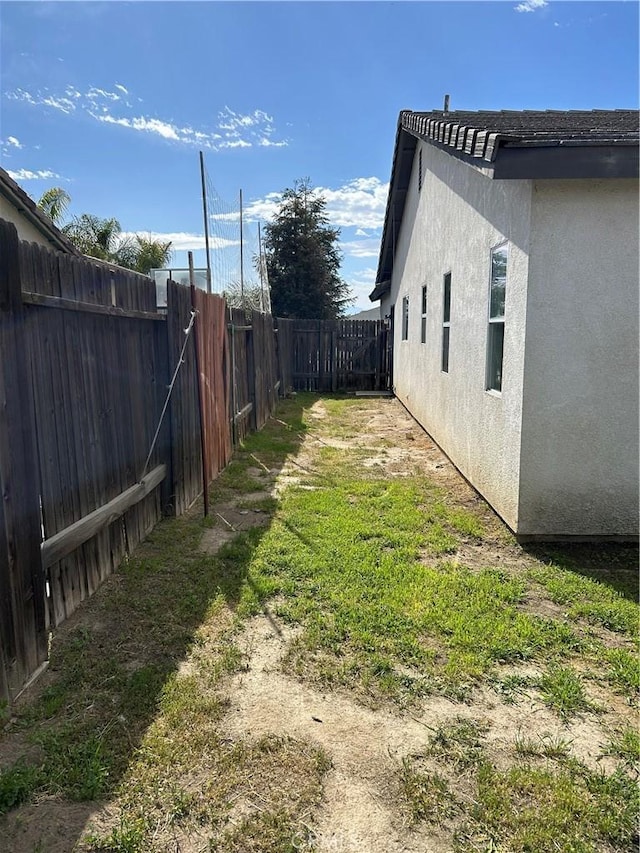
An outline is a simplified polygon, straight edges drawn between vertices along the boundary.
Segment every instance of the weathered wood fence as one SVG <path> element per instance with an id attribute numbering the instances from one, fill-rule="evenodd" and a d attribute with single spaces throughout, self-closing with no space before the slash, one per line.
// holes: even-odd
<path id="1" fill-rule="evenodd" d="M 182 514 L 229 461 L 234 440 L 238 441 L 251 429 L 260 428 L 274 411 L 278 385 L 278 368 L 272 317 L 229 310 L 221 298 L 169 282 L 167 313 L 157 311 L 155 283 L 145 276 L 19 241 L 14 226 L 0 220 L 0 561 L 0 701 L 12 701 L 47 658 L 48 631 L 68 618 L 149 532 L 163 513 Z M 183 357 L 164 420 L 157 430 L 174 369 Z M 197 312 L 192 334 L 185 336 L 193 311 Z"/>
<path id="2" fill-rule="evenodd" d="M 71 256 L 19 240 L 14 226 L 0 219 L 0 574 L 0 701 L 11 702 L 46 661 L 49 631 L 71 615 L 151 530 L 163 514 L 183 514 L 229 462 L 233 447 L 251 431 L 262 427 L 275 410 L 278 394 L 293 390 L 374 390 L 386 387 L 385 330 L 379 322 L 347 321 L 332 322 L 277 320 L 263 314 L 228 308 L 223 298 L 168 281 L 166 311 L 156 309 L 156 284 L 148 278 L 108 264 Z"/>
<path id="3" fill-rule="evenodd" d="M 277 319 L 281 366 L 281 381 L 297 390 L 324 391 L 378 391 L 387 389 L 389 371 L 387 345 L 387 328 L 383 322 L 368 320 L 334 320 L 330 321 Z"/>

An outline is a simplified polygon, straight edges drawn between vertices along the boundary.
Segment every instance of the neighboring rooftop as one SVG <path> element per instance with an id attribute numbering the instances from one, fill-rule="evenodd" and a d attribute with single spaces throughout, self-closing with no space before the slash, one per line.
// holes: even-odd
<path id="1" fill-rule="evenodd" d="M 56 226 L 50 218 L 40 209 L 32 198 L 16 183 L 4 169 L 0 168 L 0 193 L 14 209 L 30 222 L 54 249 L 78 256 L 82 254 Z"/>
<path id="2" fill-rule="evenodd" d="M 403 110 L 399 115 L 393 158 L 391 179 L 375 287 L 370 296 L 371 301 L 377 300 L 389 289 L 393 263 L 393 243 L 401 222 L 417 143 L 419 139 L 474 167 L 492 179 L 637 178 L 639 171 L 640 113 L 636 110 L 550 111 L 442 111 L 418 112 Z"/>

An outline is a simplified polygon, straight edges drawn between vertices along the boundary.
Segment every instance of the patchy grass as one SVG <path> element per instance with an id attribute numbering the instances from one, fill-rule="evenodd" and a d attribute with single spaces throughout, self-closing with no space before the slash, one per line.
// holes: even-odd
<path id="1" fill-rule="evenodd" d="M 447 763 L 457 770 L 466 770 L 479 764 L 484 758 L 484 749 L 483 738 L 489 727 L 484 722 L 463 717 L 457 716 L 451 723 L 439 726 L 430 738 L 425 755 L 445 759 Z"/>
<path id="2" fill-rule="evenodd" d="M 630 850 L 637 839 L 638 790 L 636 785 L 623 774 L 605 775 L 591 772 L 577 764 L 557 771 L 535 768 L 528 765 L 516 766 L 506 771 L 499 771 L 487 764 L 480 767 L 477 777 L 477 804 L 469 810 L 470 821 L 458 833 L 458 849 L 465 851 L 507 849 L 516 853 L 559 850 L 565 853 L 598 853 L 604 849 Z"/>
<path id="3" fill-rule="evenodd" d="M 611 755 L 619 757 L 629 766 L 640 770 L 640 734 L 637 728 L 626 727 L 613 736 L 605 753 Z"/>
<path id="4" fill-rule="evenodd" d="M 284 495 L 272 526 L 258 545 L 251 567 L 252 588 L 245 590 L 244 605 L 250 613 L 260 605 L 254 590 L 267 583 L 287 599 L 280 612 L 286 617 L 305 626 L 305 632 L 290 654 L 291 670 L 328 684 L 357 687 L 371 699 L 389 698 L 402 701 L 436 691 L 461 698 L 496 665 L 578 650 L 580 642 L 568 626 L 520 612 L 517 606 L 526 591 L 523 581 L 491 567 L 477 572 L 444 561 L 435 568 L 424 565 L 418 557 L 426 546 L 439 555 L 451 549 L 452 535 L 442 527 L 450 522 L 437 495 L 420 477 L 398 480 L 350 478 L 337 450 L 331 449 L 335 467 L 325 462 L 317 477 L 311 477 L 312 490 L 292 486 Z M 432 516 L 423 510 L 431 502 L 439 508 Z"/>
<path id="5" fill-rule="evenodd" d="M 571 572 L 554 565 L 549 565 L 530 570 L 529 576 L 546 590 L 551 600 L 557 604 L 566 605 L 569 618 L 586 620 L 615 632 L 637 638 L 639 625 L 638 607 L 636 603 L 628 599 L 621 593 L 600 581 Z"/>
<path id="6" fill-rule="evenodd" d="M 371 706 L 419 708 L 432 693 L 470 704 L 467 710 L 433 730 L 421 755 L 406 757 L 399 771 L 403 801 L 412 821 L 451 827 L 456 850 L 565 851 L 627 851 L 633 846 L 638 794 L 630 783 L 640 747 L 636 730 L 611 713 L 616 732 L 606 751 L 619 759 L 619 773 L 594 773 L 571 757 L 571 738 L 516 734 L 494 766 L 481 708 L 472 705 L 486 685 L 495 689 L 495 702 L 547 704 L 571 727 L 594 710 L 579 672 L 598 683 L 599 697 L 615 690 L 630 701 L 640 686 L 634 640 L 638 609 L 625 590 L 625 551 L 571 551 L 564 561 L 561 548 L 540 560 L 510 561 L 517 547 L 475 511 L 410 461 L 399 476 L 389 476 L 383 464 L 365 465 L 372 453 L 385 453 L 385 437 L 373 448 L 356 443 L 371 401 L 325 398 L 326 419 L 307 417 L 315 396 L 298 395 L 257 435 L 249 436 L 210 491 L 213 504 L 234 500 L 237 507 L 268 513 L 272 524 L 240 533 L 213 557 L 197 550 L 206 522 L 193 515 L 163 522 L 77 617 L 55 634 L 50 669 L 33 704 L 22 706 L 10 727 L 27 737 L 32 753 L 0 772 L 0 811 L 10 811 L 39 796 L 112 803 L 106 822 L 95 825 L 78 849 L 111 853 L 147 853 L 186 848 L 195 836 L 202 849 L 262 853 L 313 848 L 313 817 L 320 804 L 330 757 L 314 744 L 287 737 L 229 739 L 224 733 L 226 676 L 247 664 L 233 640 L 243 621 L 276 595 L 278 616 L 301 627 L 284 660 L 287 672 L 326 690 L 339 689 Z M 541 592 L 565 611 L 570 620 L 546 618 L 521 606 L 530 594 Z M 452 557 L 459 549 L 493 556 L 505 545 L 501 569 L 479 557 L 466 568 Z M 279 498 L 249 495 L 267 491 L 287 458 L 291 483 Z M 616 555 L 614 584 L 602 568 L 609 553 Z M 304 455 L 292 458 L 305 435 L 312 436 Z M 538 675 L 518 675 L 518 667 L 527 662 Z"/>
<path id="7" fill-rule="evenodd" d="M 410 759 L 404 759 L 400 781 L 403 795 L 409 805 L 410 818 L 415 822 L 422 821 L 438 825 L 456 815 L 460 810 L 459 804 L 450 787 L 447 779 L 437 773 L 421 772 Z"/>
<path id="8" fill-rule="evenodd" d="M 561 761 L 567 759 L 571 756 L 571 741 L 556 735 L 546 733 L 535 738 L 518 733 L 515 742 L 515 751 L 518 756 L 525 757 L 542 757 L 549 758 Z"/>

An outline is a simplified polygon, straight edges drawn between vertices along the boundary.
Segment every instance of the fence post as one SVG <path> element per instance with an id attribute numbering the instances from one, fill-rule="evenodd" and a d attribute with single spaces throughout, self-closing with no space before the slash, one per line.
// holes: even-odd
<path id="1" fill-rule="evenodd" d="M 251 329 L 246 332 L 247 336 L 246 344 L 247 346 L 247 367 L 249 396 L 252 407 L 250 414 L 250 422 L 252 430 L 257 430 L 258 418 L 256 388 L 256 373 L 255 358 L 254 335 L 253 313 L 251 316 Z"/>
<path id="2" fill-rule="evenodd" d="M 45 615 L 45 580 L 40 551 L 41 542 L 35 411 L 30 373 L 30 356 L 22 297 L 20 271 L 20 245 L 14 224 L 0 221 L 0 353 L 0 484 L 4 523 L 0 538 L 0 620 L 1 642 L 6 660 L 6 677 L 10 693 L 14 695 L 47 657 L 47 645 Z"/>

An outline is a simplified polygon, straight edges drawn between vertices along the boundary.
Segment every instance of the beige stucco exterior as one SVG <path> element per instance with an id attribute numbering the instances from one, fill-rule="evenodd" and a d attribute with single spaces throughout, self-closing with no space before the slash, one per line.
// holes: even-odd
<path id="1" fill-rule="evenodd" d="M 639 331 L 638 267 L 638 180 L 540 181 L 533 183 L 521 452 L 519 531 L 524 534 L 584 533 L 596 536 L 635 535 L 638 530 L 638 352 Z"/>
<path id="2" fill-rule="evenodd" d="M 390 292 L 380 301 L 383 318 L 395 305 L 394 392 L 513 530 L 524 536 L 632 535 L 637 528 L 638 296 L 638 181 L 497 181 L 429 144 L 418 140 L 411 180 L 396 246 Z M 507 285 L 502 393 L 486 391 L 488 308 L 491 249 L 504 241 L 508 246 Z M 444 274 L 452 273 L 449 372 L 441 371 Z M 421 343 L 421 287 L 427 285 L 427 343 Z M 408 340 L 402 341 L 402 298 L 410 299 Z M 423 188 L 418 192 L 418 159 L 422 150 Z"/>
<path id="3" fill-rule="evenodd" d="M 0 194 L 0 218 L 15 225 L 19 239 L 26 241 L 34 242 L 51 248 L 51 243 L 35 225 L 25 216 L 17 210 L 14 204 Z"/>

